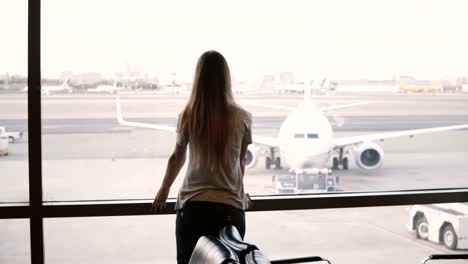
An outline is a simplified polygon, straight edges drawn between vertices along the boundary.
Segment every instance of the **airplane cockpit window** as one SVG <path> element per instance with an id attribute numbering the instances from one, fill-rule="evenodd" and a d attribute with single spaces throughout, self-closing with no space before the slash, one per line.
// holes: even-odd
<path id="1" fill-rule="evenodd" d="M 318 138 L 318 134 L 312 133 L 308 133 L 307 136 L 307 138 L 311 139 L 315 139 Z"/>
<path id="2" fill-rule="evenodd" d="M 298 139 L 299 138 L 303 138 L 306 136 L 303 134 L 296 134 L 295 133 L 294 138 Z"/>

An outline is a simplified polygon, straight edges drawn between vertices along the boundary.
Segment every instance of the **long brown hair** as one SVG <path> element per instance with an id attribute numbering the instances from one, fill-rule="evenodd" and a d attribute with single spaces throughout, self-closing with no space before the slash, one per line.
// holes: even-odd
<path id="1" fill-rule="evenodd" d="M 201 55 L 198 61 L 194 78 L 191 95 L 180 119 L 178 126 L 179 131 L 188 130 L 190 140 L 194 148 L 194 158 L 195 163 L 207 167 L 212 170 L 223 166 L 229 157 L 229 153 L 232 146 L 237 118 L 235 109 L 236 105 L 233 98 L 231 88 L 231 79 L 229 67 L 226 60 L 219 52 L 211 50 L 206 52 Z"/>

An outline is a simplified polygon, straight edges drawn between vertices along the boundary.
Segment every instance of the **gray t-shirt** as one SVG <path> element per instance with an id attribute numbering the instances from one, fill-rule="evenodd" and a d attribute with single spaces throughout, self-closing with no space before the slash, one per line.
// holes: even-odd
<path id="1" fill-rule="evenodd" d="M 245 209 L 245 198 L 243 182 L 243 176 L 240 165 L 240 153 L 242 145 L 247 145 L 252 143 L 252 134 L 251 130 L 252 124 L 252 118 L 250 113 L 239 107 L 237 107 L 238 114 L 237 115 L 239 119 L 236 128 L 239 131 L 233 131 L 236 136 L 231 147 L 230 155 L 228 165 L 212 171 L 202 166 L 196 166 L 195 162 L 192 158 L 195 152 L 187 129 L 183 131 L 177 131 L 177 144 L 185 145 L 189 143 L 189 162 L 186 174 L 178 195 L 178 198 L 175 206 L 175 210 L 183 208 L 186 202 L 190 200 L 195 201 L 207 201 L 227 204 L 241 209 Z"/>

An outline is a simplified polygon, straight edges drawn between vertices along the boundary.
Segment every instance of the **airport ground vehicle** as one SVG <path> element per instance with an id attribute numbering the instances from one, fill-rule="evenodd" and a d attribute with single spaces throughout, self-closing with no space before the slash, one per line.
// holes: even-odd
<path id="1" fill-rule="evenodd" d="M 9 141 L 8 137 L 6 135 L 0 134 L 0 156 L 7 155 L 8 155 L 8 151 Z"/>
<path id="2" fill-rule="evenodd" d="M 21 138 L 22 136 L 22 132 L 7 132 L 5 127 L 1 126 L 0 127 L 0 135 L 5 136 L 7 137 L 10 143 L 12 143 Z"/>
<path id="3" fill-rule="evenodd" d="M 443 243 L 448 249 L 468 249 L 468 203 L 449 203 L 446 204 L 415 205 L 410 210 L 408 226 L 408 229 L 415 232 L 417 238 L 432 241 L 438 243 Z"/>
<path id="4" fill-rule="evenodd" d="M 333 176 L 330 169 L 326 168 L 313 168 L 311 169 L 298 169 L 292 170 L 288 173 L 284 174 L 280 174 L 274 175 L 272 179 L 275 186 L 275 193 L 279 194 L 284 193 L 318 192 L 322 192 L 335 191 L 338 178 Z"/>

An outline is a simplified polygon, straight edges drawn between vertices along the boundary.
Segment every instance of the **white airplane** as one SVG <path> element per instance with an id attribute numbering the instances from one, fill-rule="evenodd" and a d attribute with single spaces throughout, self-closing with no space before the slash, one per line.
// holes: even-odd
<path id="1" fill-rule="evenodd" d="M 305 90 L 310 89 L 313 94 L 324 94 L 335 91 L 337 86 L 336 82 L 332 82 L 327 78 L 321 78 L 309 81 L 309 83 L 305 82 L 299 82 L 295 84 L 283 85 L 278 85 L 273 89 L 281 93 L 305 93 Z"/>
<path id="2" fill-rule="evenodd" d="M 251 93 L 258 91 L 259 89 L 254 83 L 240 82 L 235 82 L 237 83 L 233 83 L 232 90 L 232 92 L 236 94 Z"/>
<path id="3" fill-rule="evenodd" d="M 280 93 L 303 93 L 305 89 L 305 87 L 309 87 L 305 84 L 300 82 L 301 83 L 289 84 L 279 84 L 274 86 L 273 90 Z"/>
<path id="4" fill-rule="evenodd" d="M 44 95 L 49 95 L 53 93 L 72 93 L 72 89 L 68 84 L 69 79 L 67 79 L 60 85 L 56 85 L 50 86 L 52 85 L 41 86 L 41 94 Z M 22 90 L 25 92 L 29 91 L 27 86 Z"/>
<path id="5" fill-rule="evenodd" d="M 179 94 L 184 93 L 189 91 L 188 86 L 184 84 L 180 84 L 175 83 L 167 85 L 162 85 L 159 89 L 157 93 L 164 94 Z"/>
<path id="6" fill-rule="evenodd" d="M 326 168 L 331 158 L 333 169 L 341 168 L 345 170 L 349 168 L 349 159 L 347 154 L 353 155 L 357 166 L 366 170 L 376 169 L 381 166 L 384 154 L 382 147 L 374 141 L 406 136 L 412 137 L 419 134 L 431 133 L 468 128 L 468 124 L 390 132 L 338 138 L 334 138 L 332 126 L 325 115 L 326 111 L 368 104 L 367 102 L 360 102 L 348 104 L 318 107 L 311 102 L 310 89 L 305 89 L 304 101 L 294 108 L 255 102 L 243 102 L 247 104 L 290 111 L 283 123 L 277 138 L 253 135 L 253 144 L 249 145 L 246 157 L 246 167 L 250 168 L 256 164 L 260 145 L 266 146 L 270 150 L 265 160 L 265 166 L 268 170 L 273 166 L 278 169 L 284 166 L 290 169 L 317 168 Z M 175 132 L 176 128 L 171 126 L 125 121 L 122 116 L 119 98 L 116 99 L 117 121 L 122 125 Z"/>
<path id="7" fill-rule="evenodd" d="M 91 88 L 87 90 L 87 92 L 92 93 L 109 93 L 114 94 L 118 92 L 118 91 L 122 89 L 118 87 L 116 82 L 115 80 L 113 85 L 99 85 L 99 86 L 95 88 Z"/>

